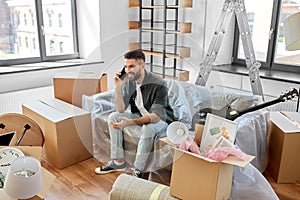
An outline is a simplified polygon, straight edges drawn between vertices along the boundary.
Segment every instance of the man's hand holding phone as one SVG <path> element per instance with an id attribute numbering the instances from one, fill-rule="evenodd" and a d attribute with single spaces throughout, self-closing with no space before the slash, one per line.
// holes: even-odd
<path id="1" fill-rule="evenodd" d="M 122 69 L 121 74 L 119 76 L 120 79 L 123 80 L 124 80 L 124 79 L 127 75 L 125 69 L 125 65 Z"/>
<path id="2" fill-rule="evenodd" d="M 114 80 L 114 85 L 118 87 L 121 87 L 124 83 L 125 81 L 124 80 L 127 75 L 127 73 L 125 71 L 125 67 L 126 69 L 125 65 L 120 72 L 119 70 L 115 75 Z"/>

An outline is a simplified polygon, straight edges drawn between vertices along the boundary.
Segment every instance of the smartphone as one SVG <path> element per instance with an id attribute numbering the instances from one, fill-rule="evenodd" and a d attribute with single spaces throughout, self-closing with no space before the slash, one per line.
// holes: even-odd
<path id="1" fill-rule="evenodd" d="M 119 76 L 120 79 L 122 80 L 126 77 L 125 66 L 122 68 L 121 74 Z"/>

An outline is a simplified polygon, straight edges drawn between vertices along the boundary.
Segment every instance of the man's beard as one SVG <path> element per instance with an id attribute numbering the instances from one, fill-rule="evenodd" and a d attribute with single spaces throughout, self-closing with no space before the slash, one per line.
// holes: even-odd
<path id="1" fill-rule="evenodd" d="M 141 70 L 139 70 L 139 71 L 135 73 L 133 72 L 131 72 L 127 73 L 133 75 L 131 79 L 130 77 L 130 80 L 134 81 L 138 80 L 141 76 Z"/>

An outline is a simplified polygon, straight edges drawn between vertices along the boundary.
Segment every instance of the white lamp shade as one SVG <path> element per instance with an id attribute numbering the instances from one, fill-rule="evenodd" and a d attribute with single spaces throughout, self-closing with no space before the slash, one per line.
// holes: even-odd
<path id="1" fill-rule="evenodd" d="M 169 141 L 173 143 L 174 144 L 178 144 L 184 141 L 188 138 L 188 129 L 187 127 L 184 123 L 176 121 L 174 122 L 172 122 L 167 128 L 166 134 Z"/>
<path id="2" fill-rule="evenodd" d="M 42 187 L 42 183 L 41 164 L 36 158 L 28 156 L 23 156 L 25 157 L 20 157 L 15 160 L 14 160 L 9 169 L 5 180 L 4 187 L 5 190 L 8 195 L 14 198 L 21 199 L 27 199 L 32 197 L 39 193 Z M 26 177 L 24 173 L 24 172 L 28 172 L 29 171 L 34 173 L 29 175 L 26 173 Z M 21 172 L 21 176 L 20 174 L 19 172 Z"/>
<path id="3" fill-rule="evenodd" d="M 299 50 L 300 48 L 300 12 L 290 16 L 283 22 L 284 24 L 285 40 L 286 50 L 292 51 L 295 50 Z"/>

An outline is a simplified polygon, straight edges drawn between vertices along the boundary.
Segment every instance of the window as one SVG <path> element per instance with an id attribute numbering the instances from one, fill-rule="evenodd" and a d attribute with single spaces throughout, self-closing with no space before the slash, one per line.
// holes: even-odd
<path id="1" fill-rule="evenodd" d="M 31 25 L 34 26 L 35 26 L 35 19 L 34 15 L 30 9 L 31 22 Z"/>
<path id="2" fill-rule="evenodd" d="M 59 43 L 60 47 L 60 53 L 63 53 L 64 47 L 64 46 L 63 42 L 61 42 Z"/>
<path id="3" fill-rule="evenodd" d="M 20 47 L 22 47 L 22 41 L 20 35 L 18 38 L 19 45 L 18 43 L 19 48 Z"/>
<path id="4" fill-rule="evenodd" d="M 62 14 L 58 14 L 59 26 L 61 29 L 63 26 L 63 15 Z"/>
<path id="5" fill-rule="evenodd" d="M 25 45 L 27 49 L 29 46 L 28 41 L 28 37 L 25 37 Z"/>
<path id="6" fill-rule="evenodd" d="M 27 16 L 25 12 L 24 15 L 24 25 L 27 25 Z"/>
<path id="7" fill-rule="evenodd" d="M 52 27 L 52 14 L 49 13 L 48 16 L 48 23 L 49 27 Z"/>
<path id="8" fill-rule="evenodd" d="M 18 64 L 57 60 L 78 58 L 77 31 L 76 25 L 75 0 L 42 0 L 44 1 L 29 0 L 25 1 L 21 0 L 4 0 L 0 2 L 1 11 L 6 11 L 0 15 L 0 21 L 3 25 L 0 29 L 0 33 L 2 36 L 0 42 L 0 66 Z M 9 27 L 9 32 L 8 30 L 3 27 Z M 22 46 L 22 39 L 24 43 Z"/>
<path id="9" fill-rule="evenodd" d="M 300 11 L 300 0 L 263 0 L 265 1 L 257 0 L 245 0 L 245 5 L 252 37 L 252 40 L 256 59 L 261 63 L 263 68 L 286 71 L 296 72 L 300 73 L 300 51 L 289 51 L 285 50 L 284 31 L 283 22 L 286 18 L 295 13 Z M 235 49 L 233 53 L 234 58 L 234 62 L 239 64 L 244 63 L 244 54 L 242 44 L 239 36 L 235 38 L 234 45 Z M 236 33 L 238 33 L 238 28 L 236 25 Z"/>
<path id="10" fill-rule="evenodd" d="M 285 50 L 284 32 L 283 21 L 293 14 L 300 12 L 300 3 L 298 0 L 292 1 L 285 1 L 287 0 L 283 1 L 281 6 L 278 25 L 278 33 L 276 42 L 276 46 L 274 54 L 274 63 L 277 65 L 283 64 L 284 65 L 292 65 L 297 66 L 300 70 L 300 52 L 299 50 L 295 51 L 289 51 Z"/>
<path id="11" fill-rule="evenodd" d="M 50 46 L 49 52 L 51 53 L 55 52 L 55 42 L 52 40 L 50 40 L 49 48 Z"/>
<path id="12" fill-rule="evenodd" d="M 37 49 L 36 48 L 36 39 L 34 37 L 32 40 L 33 50 Z"/>

